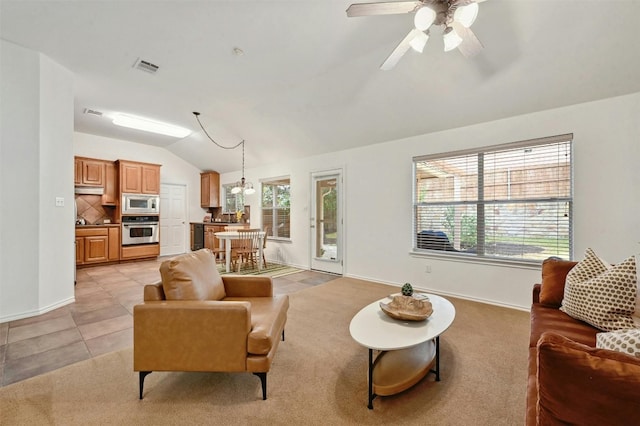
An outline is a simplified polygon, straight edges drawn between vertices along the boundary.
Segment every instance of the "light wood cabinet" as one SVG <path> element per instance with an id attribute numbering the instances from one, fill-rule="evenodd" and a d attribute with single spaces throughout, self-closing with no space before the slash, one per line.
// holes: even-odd
<path id="1" fill-rule="evenodd" d="M 104 187 L 105 166 L 105 162 L 101 160 L 89 159 L 90 158 L 75 157 L 75 167 L 74 184 L 79 185 L 100 187 Z"/>
<path id="2" fill-rule="evenodd" d="M 205 208 L 220 207 L 219 192 L 219 174 L 213 171 L 211 172 L 207 172 L 201 173 L 201 207 Z"/>
<path id="3" fill-rule="evenodd" d="M 148 194 L 160 194 L 160 165 L 119 160 L 119 169 L 120 189 L 121 193 Z"/>
<path id="4" fill-rule="evenodd" d="M 120 258 L 120 234 L 121 230 L 119 226 L 117 227 L 108 227 L 108 261 L 118 261 Z"/>
<path id="5" fill-rule="evenodd" d="M 112 205 L 114 206 L 118 204 L 118 183 L 117 174 L 118 176 L 116 165 L 114 162 L 110 162 L 106 161 L 105 164 L 104 191 L 102 198 L 102 205 Z"/>
<path id="6" fill-rule="evenodd" d="M 76 265 L 86 265 L 117 261 L 120 259 L 120 229 L 118 225 L 114 226 L 80 228 L 76 228 Z"/>
<path id="7" fill-rule="evenodd" d="M 159 256 L 160 252 L 160 248 L 159 244 L 142 244 L 144 245 L 130 246 L 123 246 L 121 252 L 121 260 L 139 259 L 146 258 L 155 257 Z"/>
<path id="8" fill-rule="evenodd" d="M 160 194 L 160 166 L 156 165 L 142 165 L 142 194 Z"/>
<path id="9" fill-rule="evenodd" d="M 76 244 L 76 265 L 80 265 L 84 264 L 84 237 L 77 237 L 75 238 Z"/>

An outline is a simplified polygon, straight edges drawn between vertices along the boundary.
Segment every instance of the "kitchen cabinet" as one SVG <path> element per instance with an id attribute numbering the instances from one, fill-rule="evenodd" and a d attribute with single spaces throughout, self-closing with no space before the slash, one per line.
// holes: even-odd
<path id="1" fill-rule="evenodd" d="M 120 189 L 121 193 L 146 194 L 160 194 L 160 165 L 119 160 L 119 167 Z"/>
<path id="2" fill-rule="evenodd" d="M 101 160 L 79 157 L 75 157 L 75 168 L 74 181 L 75 185 L 102 187 L 104 186 L 105 162 Z"/>
<path id="3" fill-rule="evenodd" d="M 205 208 L 220 207 L 219 192 L 219 175 L 216 171 L 207 172 L 201 173 L 201 207 Z"/>
<path id="4" fill-rule="evenodd" d="M 118 261 L 120 257 L 120 253 L 121 241 L 120 234 L 121 230 L 119 226 L 115 227 L 108 227 L 108 261 Z"/>
<path id="5" fill-rule="evenodd" d="M 140 259 L 158 257 L 160 253 L 160 244 L 141 244 L 143 245 L 129 246 L 123 246 L 121 252 L 121 259 L 124 260 Z"/>
<path id="6" fill-rule="evenodd" d="M 120 257 L 120 229 L 119 225 L 114 225 L 110 226 L 92 226 L 76 228 L 76 265 L 90 265 L 118 261 Z"/>
<path id="7" fill-rule="evenodd" d="M 118 185 L 117 174 L 118 176 L 116 165 L 114 162 L 109 162 L 104 162 L 105 167 L 104 186 L 104 192 L 102 198 L 102 205 L 108 205 L 113 206 L 117 205 L 118 197 L 118 190 L 117 183 Z"/>

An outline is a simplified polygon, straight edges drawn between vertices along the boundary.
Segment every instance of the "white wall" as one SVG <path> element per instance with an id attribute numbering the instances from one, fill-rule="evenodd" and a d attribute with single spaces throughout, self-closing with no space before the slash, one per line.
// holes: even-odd
<path id="1" fill-rule="evenodd" d="M 262 178 L 289 175 L 291 179 L 292 220 L 291 243 L 268 243 L 269 254 L 279 251 L 289 264 L 306 267 L 310 264 L 309 236 L 310 176 L 313 171 L 343 169 L 345 176 L 345 275 L 396 284 L 412 282 L 417 288 L 522 308 L 530 306 L 531 285 L 539 280 L 540 270 L 459 262 L 409 255 L 412 242 L 411 169 L 414 156 L 574 132 L 575 221 L 574 226 L 574 256 L 579 260 L 588 246 L 608 260 L 616 263 L 638 251 L 640 238 L 640 169 L 636 164 L 640 156 L 640 93 L 527 115 L 340 152 L 246 170 L 246 178 L 255 184 Z M 72 299 L 73 248 L 64 241 L 73 235 L 72 155 L 76 155 L 114 160 L 119 158 L 161 164 L 161 182 L 187 185 L 190 221 L 201 221 L 203 211 L 199 206 L 199 170 L 164 149 L 79 133 L 69 134 L 69 97 L 70 77 L 67 71 L 38 54 L 2 41 L 2 57 L 0 175 L 0 321 L 45 311 Z M 246 198 L 252 209 L 252 224 L 260 225 L 260 198 L 257 194 Z M 237 182 L 239 172 L 221 175 L 221 183 Z M 53 208 L 55 196 L 63 196 L 67 202 L 64 208 Z M 427 265 L 433 270 L 429 275 L 424 272 Z"/>
<path id="2" fill-rule="evenodd" d="M 162 165 L 160 171 L 160 179 L 162 184 L 178 184 L 186 186 L 187 206 L 187 217 L 189 221 L 202 221 L 205 211 L 200 206 L 200 170 L 191 164 L 183 160 L 166 149 L 152 146 L 76 132 L 73 136 L 74 155 L 113 161 L 120 159 L 158 164 Z M 190 242 L 188 222 L 185 226 L 185 241 Z M 187 252 L 190 246 L 187 242 Z"/>
<path id="3" fill-rule="evenodd" d="M 73 275 L 75 255 L 73 243 L 73 178 L 72 171 L 73 77 L 67 70 L 40 54 L 1 40 L 1 114 L 2 122 L 0 152 L 1 177 L 0 182 L 1 207 L 0 236 L 0 322 L 38 314 L 74 301 L 74 286 Z M 55 207 L 55 197 L 64 197 L 65 207 Z"/>
<path id="4" fill-rule="evenodd" d="M 574 258 L 581 259 L 586 248 L 592 247 L 607 260 L 618 262 L 639 251 L 640 233 L 640 169 L 637 165 L 640 154 L 640 94 L 636 94 L 557 109 L 431 134 L 259 168 L 247 169 L 245 176 L 255 184 L 259 179 L 275 176 L 289 175 L 291 179 L 292 221 L 292 243 L 269 242 L 268 253 L 273 258 L 276 250 L 280 250 L 291 264 L 306 267 L 310 264 L 309 211 L 310 175 L 313 171 L 343 168 L 345 172 L 345 275 L 370 280 L 398 284 L 410 282 L 417 287 L 442 293 L 527 309 L 531 301 L 531 286 L 540 280 L 540 269 L 489 265 L 411 256 L 412 236 L 412 156 L 471 148 L 568 133 L 574 133 L 574 175 L 575 183 Z M 259 226 L 259 195 L 246 197 L 252 208 L 252 223 Z M 221 175 L 222 183 L 234 182 L 239 177 L 237 172 Z M 425 273 L 426 265 L 431 266 L 432 273 Z"/>

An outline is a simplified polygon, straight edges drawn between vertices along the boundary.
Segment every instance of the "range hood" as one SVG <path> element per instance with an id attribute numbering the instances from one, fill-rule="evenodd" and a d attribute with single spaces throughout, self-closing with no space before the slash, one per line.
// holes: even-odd
<path id="1" fill-rule="evenodd" d="M 104 188 L 102 187 L 88 186 L 75 186 L 74 190 L 75 194 L 90 195 L 103 195 L 104 193 Z"/>

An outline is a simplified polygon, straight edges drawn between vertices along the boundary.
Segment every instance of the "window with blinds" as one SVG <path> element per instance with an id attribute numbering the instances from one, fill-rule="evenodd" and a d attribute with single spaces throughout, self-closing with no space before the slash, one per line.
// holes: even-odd
<path id="1" fill-rule="evenodd" d="M 290 239 L 290 179 L 287 177 L 262 181 L 262 224 L 263 228 L 267 233 L 267 237 L 278 239 Z"/>
<path id="2" fill-rule="evenodd" d="M 453 255 L 526 261 L 540 261 L 552 255 L 570 260 L 572 253 L 572 134 L 558 136 L 488 147 L 481 149 L 417 157 L 413 159 L 415 183 L 413 194 L 414 252 L 444 252 Z"/>

